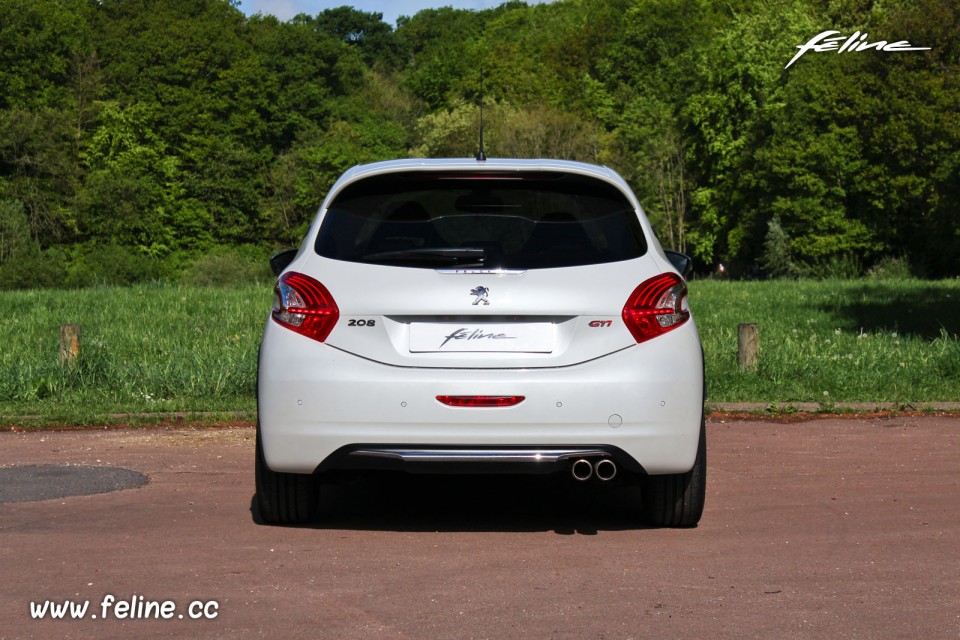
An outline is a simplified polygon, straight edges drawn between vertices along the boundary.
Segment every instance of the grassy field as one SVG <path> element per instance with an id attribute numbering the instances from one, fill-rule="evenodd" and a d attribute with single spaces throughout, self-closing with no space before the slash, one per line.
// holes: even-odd
<path id="1" fill-rule="evenodd" d="M 709 280 L 691 282 L 691 302 L 704 344 L 708 382 L 708 402 L 888 402 L 960 401 L 960 281 L 795 281 L 727 282 Z M 760 324 L 760 364 L 755 372 L 740 372 L 737 362 L 737 324 L 745 322 Z"/>
<path id="2" fill-rule="evenodd" d="M 118 413 L 218 411 L 254 411 L 256 356 L 262 327 L 272 300 L 271 286 L 232 289 L 170 286 L 144 286 L 129 288 L 99 288 L 78 290 L 6 292 L 0 294 L 0 343 L 4 344 L 0 372 L 0 422 L 8 423 L 21 416 L 40 416 L 43 421 L 94 423 L 105 414 Z M 74 366 L 59 365 L 59 325 L 66 323 L 82 324 L 81 353 Z"/>
<path id="3" fill-rule="evenodd" d="M 256 356 L 261 330 L 271 302 L 270 286 L 229 289 L 165 286 L 57 291 L 0 292 L 0 345 L 0 423 L 98 423 L 108 414 L 172 412 L 245 412 L 253 416 Z M 691 282 L 691 302 L 704 343 L 708 381 L 708 402 L 889 402 L 960 401 L 960 281 L 799 281 L 735 282 L 702 280 Z M 747 322 L 760 324 L 760 366 L 753 372 L 741 372 L 737 365 L 737 324 Z M 78 322 L 83 328 L 81 356 L 73 366 L 61 366 L 58 361 L 59 325 Z"/>

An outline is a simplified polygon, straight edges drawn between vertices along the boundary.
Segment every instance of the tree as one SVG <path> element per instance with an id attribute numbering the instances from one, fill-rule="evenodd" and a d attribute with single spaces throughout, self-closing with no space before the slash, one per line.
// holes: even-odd
<path id="1" fill-rule="evenodd" d="M 30 245 L 30 227 L 22 203 L 14 200 L 0 200 L 0 266 L 12 258 L 21 253 Z"/>
<path id="2" fill-rule="evenodd" d="M 426 9 L 419 12 L 413 17 L 400 17 L 396 35 L 400 47 L 407 57 L 404 73 L 403 87 L 424 103 L 431 113 L 452 105 L 454 90 L 465 75 L 474 68 L 462 53 L 482 32 L 485 12 L 476 12 L 445 7 L 437 9 Z"/>
<path id="3" fill-rule="evenodd" d="M 367 118 L 356 123 L 338 119 L 325 130 L 316 129 L 304 132 L 292 148 L 278 158 L 267 177 L 268 193 L 265 203 L 271 216 L 275 236 L 288 243 L 299 241 L 332 185 L 343 172 L 354 165 L 399 157 L 403 155 L 406 142 L 406 132 L 395 123 Z"/>
<path id="4" fill-rule="evenodd" d="M 15 108 L 0 111 L 0 197 L 19 201 L 27 213 L 32 237 L 36 243 L 48 246 L 54 242 L 69 239 L 76 222 L 72 205 L 81 175 L 77 154 L 75 131 L 69 114 L 63 111 L 46 108 L 31 111 Z"/>
<path id="5" fill-rule="evenodd" d="M 382 21 L 383 14 L 379 12 L 373 13 L 363 12 L 348 6 L 342 6 L 337 8 L 327 9 L 318 14 L 312 23 L 318 31 L 329 34 L 359 51 L 362 58 L 370 67 L 381 63 L 390 69 L 402 64 L 403 60 L 391 26 Z"/>
<path id="6" fill-rule="evenodd" d="M 778 217 L 774 217 L 768 223 L 768 230 L 764 242 L 764 249 L 761 261 L 768 275 L 772 277 L 790 277 L 798 275 L 792 254 L 789 237 L 782 227 Z"/>
<path id="7" fill-rule="evenodd" d="M 854 251 L 867 267 L 884 256 L 903 256 L 920 273 L 955 276 L 960 266 L 960 19 L 954 0 L 763 0 L 575 0 L 531 6 L 513 1 L 485 11 L 430 9 L 399 19 L 395 31 L 378 14 L 342 7 L 282 22 L 271 16 L 244 17 L 233 0 L 43 0 L 0 0 L 0 260 L 7 260 L 21 244 L 24 219 L 34 256 L 50 258 L 49 283 L 103 281 L 86 276 L 119 255 L 132 256 L 131 274 L 172 272 L 144 267 L 151 260 L 177 262 L 230 245 L 295 243 L 338 174 L 353 164 L 408 155 L 471 157 L 477 152 L 481 65 L 484 70 L 485 133 L 488 155 L 572 158 L 609 165 L 623 175 L 640 198 L 664 244 L 689 252 L 701 262 L 722 261 L 737 270 L 760 261 L 779 274 L 772 252 L 788 256 L 797 273 L 828 266 Z M 784 71 L 794 47 L 827 28 L 909 40 L 931 50 L 920 52 L 809 53 Z M 30 266 L 18 259 L 16 282 L 31 283 Z"/>
<path id="8" fill-rule="evenodd" d="M 816 23 L 808 16 L 806 4 L 800 0 L 775 0 L 755 7 L 753 12 L 736 13 L 717 34 L 696 52 L 695 87 L 681 111 L 688 127 L 689 153 L 696 185 L 691 192 L 691 227 L 687 239 L 693 253 L 706 261 L 714 260 L 749 262 L 755 259 L 757 248 L 771 212 L 756 201 L 755 181 L 749 167 L 754 155 L 764 143 L 768 127 L 783 118 L 783 89 L 786 77 L 779 62 L 783 52 L 781 43 L 802 41 L 815 31 Z M 788 218 L 781 212 L 784 226 Z"/>
<path id="9" fill-rule="evenodd" d="M 156 115 L 146 106 L 121 107 L 115 103 L 107 103 L 103 107 L 87 156 L 88 177 L 77 201 L 82 213 L 80 235 L 104 244 L 114 243 L 135 248 L 148 255 L 163 256 L 176 249 L 209 246 L 209 215 L 189 199 L 183 198 L 183 176 L 179 159 L 168 152 L 169 147 L 156 132 Z"/>

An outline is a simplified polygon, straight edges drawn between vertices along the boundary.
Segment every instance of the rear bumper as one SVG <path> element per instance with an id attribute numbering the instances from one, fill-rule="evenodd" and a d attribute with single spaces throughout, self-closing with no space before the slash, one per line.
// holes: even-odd
<path id="1" fill-rule="evenodd" d="M 561 368 L 525 369 L 441 369 L 396 367 L 373 362 L 313 341 L 268 323 L 261 348 L 258 395 L 261 436 L 266 464 L 275 471 L 307 473 L 380 465 L 411 470 L 464 471 L 514 470 L 549 471 L 562 464 L 559 458 L 547 464 L 529 456 L 567 449 L 571 455 L 593 450 L 604 451 L 625 468 L 655 474 L 687 472 L 693 465 L 698 445 L 703 403 L 703 369 L 699 342 L 693 322 L 655 339 L 585 363 Z M 436 400 L 437 395 L 523 395 L 525 401 L 510 407 L 466 408 L 445 406 Z M 497 461 L 484 452 L 502 450 L 505 456 Z M 353 455 L 357 450 L 380 451 L 380 455 Z M 473 451 L 457 459 L 449 451 Z M 398 457 L 397 451 L 421 452 Z"/>
<path id="2" fill-rule="evenodd" d="M 324 461 L 318 470 L 396 470 L 414 473 L 456 473 L 487 474 L 506 473 L 545 474 L 561 471 L 569 471 L 578 460 L 588 460 L 592 465 L 602 460 L 609 460 L 622 467 L 637 472 L 644 472 L 631 457 L 615 447 L 606 446 L 554 447 L 537 446 L 495 447 L 458 447 L 398 445 L 350 445 L 335 452 Z"/>

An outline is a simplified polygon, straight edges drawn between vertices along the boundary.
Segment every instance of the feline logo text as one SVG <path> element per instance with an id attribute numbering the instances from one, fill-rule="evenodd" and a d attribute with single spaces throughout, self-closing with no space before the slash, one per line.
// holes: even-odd
<path id="1" fill-rule="evenodd" d="M 915 47 L 906 41 L 887 42 L 883 40 L 871 43 L 867 41 L 868 34 L 857 31 L 851 36 L 833 35 L 841 32 L 834 30 L 826 30 L 815 36 L 806 43 L 798 46 L 799 51 L 784 68 L 788 68 L 805 53 L 811 50 L 818 53 L 836 50 L 838 54 L 855 51 L 859 52 L 871 49 L 888 52 L 916 51 L 929 50 L 931 47 Z"/>

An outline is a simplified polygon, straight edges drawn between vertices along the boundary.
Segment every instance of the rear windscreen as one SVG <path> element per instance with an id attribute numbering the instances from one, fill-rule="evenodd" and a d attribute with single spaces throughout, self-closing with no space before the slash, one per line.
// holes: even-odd
<path id="1" fill-rule="evenodd" d="M 618 188 L 601 180 L 573 174 L 545 172 L 531 173 L 458 173 L 406 172 L 372 177 L 352 183 L 337 195 L 324 217 L 315 246 L 318 255 L 337 260 L 408 267 L 443 268 L 527 269 L 563 267 L 624 261 L 642 256 L 647 249 L 641 226 L 628 199 Z"/>

